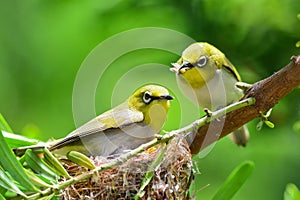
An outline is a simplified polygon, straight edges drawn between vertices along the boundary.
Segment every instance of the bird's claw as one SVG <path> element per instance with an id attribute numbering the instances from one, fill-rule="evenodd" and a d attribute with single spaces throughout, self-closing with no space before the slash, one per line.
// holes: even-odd
<path id="1" fill-rule="evenodd" d="M 163 135 L 159 134 L 155 134 L 154 136 L 157 140 L 161 140 L 163 137 Z M 167 133 L 167 132 L 163 130 L 163 132 Z"/>
<path id="2" fill-rule="evenodd" d="M 211 117 L 213 112 L 208 109 L 209 108 L 204 108 L 203 110 L 206 114 L 207 117 Z"/>
<path id="3" fill-rule="evenodd" d="M 244 91 L 248 90 L 251 86 L 252 88 L 252 84 L 250 84 L 243 82 L 236 82 L 235 86 L 238 87 L 238 88 L 243 90 Z"/>

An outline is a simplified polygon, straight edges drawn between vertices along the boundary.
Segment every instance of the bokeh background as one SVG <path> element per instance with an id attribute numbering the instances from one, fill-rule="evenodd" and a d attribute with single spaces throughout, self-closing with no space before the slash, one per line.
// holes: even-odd
<path id="1" fill-rule="evenodd" d="M 161 27 L 179 31 L 198 41 L 206 41 L 221 49 L 238 69 L 244 81 L 252 83 L 267 77 L 288 63 L 291 56 L 300 53 L 300 49 L 295 46 L 300 37 L 300 20 L 296 18 L 300 11 L 300 0 L 229 0 L 225 1 L 215 0 L 174 1 L 166 0 L 139 1 L 135 0 L 48 1 L 1 1 L 0 15 L 0 110 L 15 132 L 43 140 L 62 137 L 75 128 L 72 109 L 72 100 L 73 85 L 78 71 L 83 61 L 98 44 L 116 34 L 133 28 L 148 27 Z M 257 119 L 248 124 L 251 134 L 251 140 L 246 148 L 238 148 L 225 138 L 218 142 L 205 158 L 194 157 L 201 173 L 197 174 L 195 181 L 194 192 L 198 199 L 210 199 L 234 167 L 245 160 L 253 160 L 256 166 L 254 172 L 242 188 L 235 196 L 234 200 L 267 199 L 282 199 L 286 184 L 292 182 L 300 187 L 300 90 L 296 89 L 279 103 L 274 109 L 270 120 L 276 124 L 274 129 L 264 127 L 260 132 L 256 131 Z M 149 63 L 160 63 L 134 71 L 141 81 L 145 77 L 152 77 L 155 82 L 173 88 L 172 92 L 180 102 L 173 101 L 165 131 L 175 129 L 196 119 L 200 114 L 193 109 L 187 110 L 191 103 L 176 89 L 175 75 L 168 71 L 171 62 L 175 62 L 179 56 L 172 53 L 156 49 L 140 49 L 122 56 L 112 63 L 99 82 L 95 96 L 95 108 L 97 115 L 126 99 L 133 91 L 137 84 L 134 80 L 123 76 L 128 71 L 138 66 Z M 130 87 L 114 92 L 115 86 L 122 77 Z M 192 114 L 182 117 L 182 105 L 186 106 L 184 111 Z M 145 36 L 144 40 L 152 39 Z"/>

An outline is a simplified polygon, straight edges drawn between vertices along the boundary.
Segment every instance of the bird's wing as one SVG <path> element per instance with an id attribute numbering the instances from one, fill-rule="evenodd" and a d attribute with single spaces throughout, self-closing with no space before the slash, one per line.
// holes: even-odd
<path id="1" fill-rule="evenodd" d="M 81 140 L 85 137 L 90 136 L 93 134 L 96 134 L 102 131 L 113 128 L 118 128 L 127 126 L 134 123 L 142 122 L 144 118 L 143 113 L 129 109 L 126 102 L 100 115 L 78 128 L 72 132 L 64 138 L 58 141 L 51 145 L 50 150 L 53 150 L 64 146 Z"/>
<path id="2" fill-rule="evenodd" d="M 233 64 L 225 57 L 225 60 L 223 65 L 226 70 L 230 73 L 234 75 L 234 77 L 238 80 L 236 81 L 241 81 L 241 78 L 239 74 Z"/>

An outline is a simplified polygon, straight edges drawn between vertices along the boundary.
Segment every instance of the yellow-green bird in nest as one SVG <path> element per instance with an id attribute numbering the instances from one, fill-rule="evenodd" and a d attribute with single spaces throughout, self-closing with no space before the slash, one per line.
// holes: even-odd
<path id="1" fill-rule="evenodd" d="M 168 111 L 170 105 L 169 100 L 173 99 L 166 88 L 156 85 L 147 85 L 135 91 L 125 102 L 106 112 L 98 116 L 72 132 L 64 138 L 53 142 L 47 143 L 47 146 L 52 152 L 60 157 L 65 157 L 69 151 L 76 151 L 84 154 L 88 156 L 107 156 L 115 154 L 120 154 L 127 150 L 131 150 L 151 140 L 155 137 L 155 134 L 159 134 L 166 120 Z M 19 154 L 27 148 L 16 148 L 14 153 Z"/>
<path id="2" fill-rule="evenodd" d="M 236 83 L 241 81 L 240 76 L 235 68 L 222 52 L 215 47 L 205 42 L 200 42 L 196 43 L 193 43 L 184 50 L 181 57 L 177 62 L 172 64 L 171 71 L 176 72 L 177 77 L 177 81 L 182 91 L 197 105 L 203 108 L 207 108 L 211 110 L 215 110 L 237 101 L 241 99 L 244 95 L 244 91 L 237 87 Z M 243 126 L 230 135 L 232 140 L 238 145 L 245 146 L 249 138 L 249 133 L 247 127 Z"/>

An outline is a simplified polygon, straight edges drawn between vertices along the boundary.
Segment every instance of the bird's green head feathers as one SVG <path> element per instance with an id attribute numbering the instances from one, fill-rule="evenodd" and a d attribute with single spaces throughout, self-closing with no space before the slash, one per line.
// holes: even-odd
<path id="1" fill-rule="evenodd" d="M 145 123 L 151 123 L 152 119 L 156 118 L 156 120 L 161 118 L 162 121 L 165 121 L 166 115 L 168 111 L 170 105 L 169 100 L 173 100 L 173 97 L 169 95 L 169 93 L 167 89 L 161 86 L 155 85 L 147 85 L 142 87 L 135 91 L 133 95 L 128 99 L 128 105 L 131 110 L 135 110 L 143 113 Z"/>
<path id="2" fill-rule="evenodd" d="M 215 77 L 216 70 L 225 68 L 231 72 L 236 79 L 241 80 L 236 70 L 232 64 L 228 60 L 222 52 L 213 46 L 207 43 L 201 42 L 192 44 L 183 51 L 182 56 L 177 62 L 172 65 L 174 66 L 171 70 L 186 79 L 193 88 L 197 88 L 201 87 L 206 84 L 207 80 L 208 81 Z"/>

